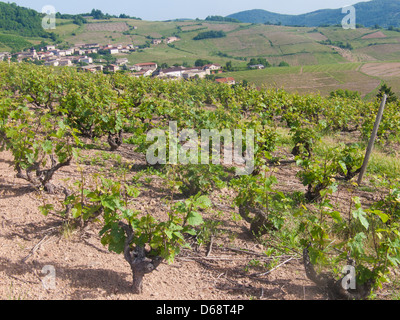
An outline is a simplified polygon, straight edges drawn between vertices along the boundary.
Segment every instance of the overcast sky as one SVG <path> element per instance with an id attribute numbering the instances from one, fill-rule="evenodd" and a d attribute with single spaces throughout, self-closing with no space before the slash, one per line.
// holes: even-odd
<path id="1" fill-rule="evenodd" d="M 147 20 L 165 20 L 181 18 L 198 18 L 203 19 L 210 15 L 220 15 L 224 16 L 241 11 L 255 9 L 262 9 L 278 13 L 289 14 L 299 14 L 327 8 L 335 9 L 361 2 L 362 0 L 355 1 L 351 0 L 274 0 L 148 0 L 144 1 L 132 0 L 68 0 L 10 0 L 18 5 L 34 9 L 41 12 L 42 7 L 46 5 L 51 5 L 55 7 L 56 11 L 63 13 L 69 13 L 73 14 L 90 12 L 93 8 L 102 10 L 105 13 L 116 15 L 123 13 Z"/>

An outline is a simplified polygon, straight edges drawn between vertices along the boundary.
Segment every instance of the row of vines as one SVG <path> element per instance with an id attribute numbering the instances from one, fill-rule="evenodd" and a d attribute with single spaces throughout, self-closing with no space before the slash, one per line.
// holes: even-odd
<path id="1" fill-rule="evenodd" d="M 350 299 L 366 298 L 390 279 L 389 272 L 400 264 L 400 179 L 382 176 L 376 179 L 381 195 L 379 202 L 365 203 L 358 197 L 353 197 L 346 208 L 336 206 L 333 200 L 339 185 L 344 184 L 353 191 L 360 187 L 351 181 L 359 173 L 364 157 L 365 144 L 372 130 L 380 103 L 336 97 L 324 98 L 318 95 L 288 94 L 285 90 L 222 85 L 203 80 L 187 81 L 167 81 L 150 78 L 135 78 L 121 74 L 106 75 L 79 72 L 71 68 L 59 69 L 46 68 L 25 64 L 0 64 L 0 148 L 12 154 L 17 177 L 27 181 L 40 192 L 61 194 L 65 197 L 61 209 L 48 202 L 40 207 L 43 214 L 56 213 L 65 221 L 81 228 L 94 221 L 101 222 L 100 241 L 112 251 L 124 255 L 132 270 L 134 293 L 143 291 L 143 277 L 164 261 L 172 263 L 182 248 L 188 248 L 188 238 L 198 237 L 204 225 L 203 213 L 214 206 L 208 194 L 223 187 L 234 189 L 236 196 L 234 204 L 243 219 L 249 222 L 251 232 L 258 237 L 264 236 L 275 243 L 284 242 L 292 235 L 291 247 L 302 252 L 307 276 L 318 285 L 326 287 L 336 297 Z M 168 130 L 170 121 L 175 121 L 180 129 L 255 130 L 255 171 L 250 175 L 237 177 L 231 167 L 216 164 L 156 165 L 157 170 L 164 173 L 170 192 L 166 207 L 168 219 L 161 221 L 136 209 L 134 199 L 140 196 L 140 188 L 121 171 L 116 179 L 98 175 L 91 177 L 94 182 L 90 187 L 79 181 L 71 188 L 53 183 L 58 170 L 78 160 L 80 151 L 102 138 L 111 152 L 118 150 L 123 143 L 134 145 L 138 153 L 145 153 L 150 147 L 145 135 L 152 129 Z M 392 103 L 387 105 L 376 141 L 382 145 L 400 145 L 400 105 Z M 304 192 L 287 194 L 279 190 L 274 168 L 289 164 L 298 168 L 297 178 L 304 186 Z M 342 132 L 356 137 L 354 143 L 323 147 L 323 137 Z M 342 267 L 349 264 L 355 267 L 357 288 L 343 288 Z M 282 129 L 289 133 L 290 157 L 277 156 L 276 149 L 282 138 Z M 129 173 L 130 163 L 124 169 Z"/>

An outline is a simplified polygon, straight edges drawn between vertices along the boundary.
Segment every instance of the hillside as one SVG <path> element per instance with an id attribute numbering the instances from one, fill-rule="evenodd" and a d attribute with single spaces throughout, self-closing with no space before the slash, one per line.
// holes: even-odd
<path id="1" fill-rule="evenodd" d="M 0 51 L 11 51 L 15 52 L 29 47 L 42 41 L 56 41 L 58 39 L 55 33 L 44 30 L 42 26 L 42 15 L 34 10 L 18 6 L 14 3 L 8 3 L 0 2 Z"/>
<path id="2" fill-rule="evenodd" d="M 328 9 L 320 10 L 309 13 L 298 15 L 290 15 L 280 14 L 258 9 L 245 11 L 229 15 L 228 18 L 233 18 L 243 22 L 252 23 L 265 23 L 276 24 L 280 23 L 284 25 L 293 26 L 302 26 L 315 27 L 325 25 L 339 25 L 345 16 L 342 12 L 342 8 L 337 9 Z M 354 5 L 357 16 L 357 23 L 369 27 L 379 25 L 383 27 L 387 27 L 391 26 L 400 27 L 400 2 L 397 0 L 374 0 L 367 2 L 361 2 Z"/>
<path id="3" fill-rule="evenodd" d="M 145 62 L 154 62 L 158 64 L 172 66 L 176 65 L 193 66 L 200 59 L 225 66 L 230 62 L 233 68 L 226 76 L 233 77 L 238 81 L 246 81 L 260 87 L 264 85 L 284 88 L 290 92 L 331 94 L 330 92 L 339 89 L 347 89 L 360 92 L 362 97 L 370 98 L 375 96 L 380 85 L 384 82 L 391 86 L 396 93 L 400 95 L 400 84 L 398 66 L 400 59 L 400 29 L 387 30 L 382 28 L 358 28 L 354 30 L 345 30 L 340 27 L 309 27 L 281 26 L 223 21 L 199 20 L 147 21 L 137 19 L 110 17 L 106 19 L 85 18 L 85 23 L 77 23 L 75 16 L 58 14 L 57 27 L 50 35 L 57 38 L 60 46 L 68 48 L 87 43 L 97 43 L 101 45 L 124 45 L 133 44 L 137 49 L 133 52 L 117 54 L 114 58 L 127 58 L 129 65 Z M 55 43 L 50 38 L 21 36 L 17 31 L 1 29 L 0 34 L 0 51 L 18 51 L 44 42 Z M 271 67 L 262 70 L 249 70 L 248 65 L 252 58 L 266 59 Z M 202 32 L 223 33 L 225 37 L 194 40 Z M 163 39 L 175 36 L 181 40 L 168 44 L 163 42 L 156 44 L 152 40 Z M 283 62 L 290 67 L 278 67 Z M 358 16 L 362 16 L 362 10 L 358 10 Z M 11 9 L 16 5 L 6 4 Z M 37 13 L 36 19 L 41 15 Z M 375 66 L 379 71 L 373 70 Z M 380 1 L 372 1 L 376 4 Z"/>
<path id="4" fill-rule="evenodd" d="M 128 54 L 121 54 L 117 57 L 127 57 L 130 64 L 145 62 L 155 62 L 159 65 L 164 64 L 171 66 L 175 64 L 193 66 L 198 58 L 224 65 L 230 61 L 235 71 L 224 75 L 232 77 L 239 81 L 245 80 L 258 86 L 264 85 L 282 87 L 292 92 L 308 93 L 318 92 L 324 95 L 338 89 L 348 89 L 360 92 L 363 97 L 373 97 L 382 81 L 387 82 L 396 92 L 400 94 L 400 83 L 397 74 L 362 72 L 370 68 L 361 68 L 364 64 L 375 63 L 382 64 L 383 70 L 400 59 L 400 32 L 370 28 L 358 28 L 354 30 L 345 30 L 339 27 L 297 27 L 209 21 L 176 21 L 162 22 L 113 19 L 109 21 L 100 21 L 89 20 L 89 23 L 79 27 L 71 24 L 61 26 L 55 31 L 71 44 L 85 43 L 114 44 L 133 44 L 147 47 Z M 263 70 L 249 70 L 247 66 L 251 58 L 265 58 L 272 66 Z M 199 33 L 207 31 L 224 31 L 227 37 L 199 40 L 193 40 Z M 163 43 L 155 45 L 151 43 L 151 39 L 161 39 L 175 35 L 181 40 L 170 44 Z M 288 63 L 291 67 L 278 67 L 282 61 Z"/>
<path id="5" fill-rule="evenodd" d="M 8 3 L 0 2 L 0 30 L 20 35 L 20 36 L 35 37 L 48 37 L 48 33 L 42 28 L 42 17 L 39 13 L 34 10 L 18 6 L 14 3 Z"/>

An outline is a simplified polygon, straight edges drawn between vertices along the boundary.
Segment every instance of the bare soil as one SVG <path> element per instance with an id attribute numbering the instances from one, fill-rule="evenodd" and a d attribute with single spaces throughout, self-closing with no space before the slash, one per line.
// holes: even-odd
<path id="1" fill-rule="evenodd" d="M 209 217 L 222 223 L 210 249 L 207 245 L 199 246 L 193 241 L 191 250 L 183 250 L 172 266 L 164 263 L 155 271 L 144 278 L 144 294 L 134 295 L 131 291 L 132 276 L 129 266 L 122 256 L 108 251 L 100 242 L 99 232 L 102 227 L 98 224 L 91 224 L 83 230 L 69 232 L 57 215 L 43 216 L 37 208 L 45 203 L 56 203 L 63 199 L 58 195 L 41 195 L 24 181 L 16 178 L 12 166 L 12 156 L 7 152 L 0 152 L 0 299 L 5 300 L 21 299 L 26 300 L 247 300 L 251 299 L 274 300 L 327 300 L 327 294 L 306 277 L 300 253 L 290 257 L 284 255 L 272 259 L 264 254 L 266 249 L 249 233 L 249 226 L 245 221 L 233 218 L 236 211 L 232 203 L 232 195 L 228 189 L 211 195 L 217 213 L 211 213 Z M 135 204 L 138 210 L 151 213 L 159 219 L 166 215 L 166 209 L 161 200 L 166 194 L 160 178 L 154 176 L 150 183 L 144 185 L 142 193 Z M 284 191 L 302 190 L 302 185 L 295 180 L 295 169 L 287 165 L 276 173 Z M 80 177 L 77 163 L 73 164 L 56 173 L 55 183 L 69 186 Z M 124 161 L 129 161 L 140 167 L 145 162 L 141 156 L 133 152 L 132 146 L 123 145 L 118 152 Z M 87 174 L 103 167 L 99 164 L 78 164 Z M 55 283 L 50 288 L 47 281 L 52 274 L 46 273 L 46 266 L 54 271 Z M 85 151 L 88 161 L 95 160 L 98 150 Z M 104 174 L 114 165 L 111 159 L 103 168 L 108 167 Z M 342 194 L 344 204 L 349 200 Z"/>

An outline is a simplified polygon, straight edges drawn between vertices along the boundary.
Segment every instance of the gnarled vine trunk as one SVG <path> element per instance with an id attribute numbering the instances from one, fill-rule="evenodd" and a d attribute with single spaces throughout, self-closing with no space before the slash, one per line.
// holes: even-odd
<path id="1" fill-rule="evenodd" d="M 123 139 L 123 135 L 122 137 L 123 131 L 121 130 L 116 134 L 109 133 L 108 138 L 107 140 L 110 146 L 112 152 L 116 150 L 122 145 Z"/>
<path id="2" fill-rule="evenodd" d="M 148 255 L 149 254 L 143 246 L 136 245 L 136 247 L 132 251 L 131 243 L 134 237 L 134 233 L 132 227 L 120 222 L 120 226 L 124 229 L 127 236 L 125 244 L 124 255 L 125 260 L 128 262 L 131 268 L 133 277 L 132 290 L 134 294 L 143 294 L 143 279 L 145 275 L 152 272 L 160 265 L 163 260 L 162 258 L 157 256 L 155 257 L 149 258 Z"/>
<path id="3" fill-rule="evenodd" d="M 266 234 L 270 230 L 274 228 L 272 224 L 268 219 L 266 212 L 264 210 L 244 205 L 240 205 L 239 208 L 239 213 L 243 219 L 251 225 L 250 228 L 251 233 L 256 236 Z M 249 214 L 254 214 L 254 216 L 250 218 Z"/>
<path id="4" fill-rule="evenodd" d="M 16 166 L 17 174 L 17 178 L 23 179 L 33 184 L 36 188 L 43 187 L 45 191 L 52 194 L 56 192 L 56 187 L 50 182 L 55 172 L 63 167 L 70 165 L 72 157 L 61 163 L 57 163 L 53 155 L 50 156 L 51 162 L 51 167 L 48 169 L 40 169 L 40 163 L 36 162 L 31 166 L 25 170 L 22 169 L 18 163 Z"/>
<path id="5" fill-rule="evenodd" d="M 326 291 L 331 299 L 340 300 L 362 300 L 367 298 L 371 292 L 373 282 L 369 281 L 363 284 L 356 284 L 356 289 L 345 289 L 342 284 L 346 276 L 336 281 L 332 275 L 325 273 L 317 274 L 312 264 L 309 255 L 309 251 L 307 247 L 303 252 L 303 261 L 307 277 L 317 285 Z"/>

